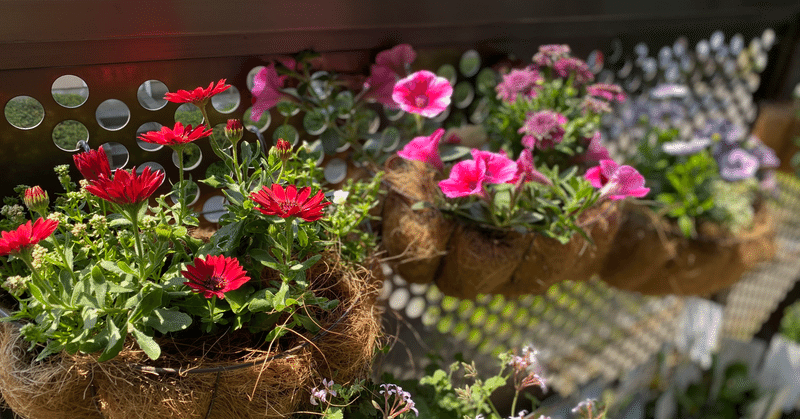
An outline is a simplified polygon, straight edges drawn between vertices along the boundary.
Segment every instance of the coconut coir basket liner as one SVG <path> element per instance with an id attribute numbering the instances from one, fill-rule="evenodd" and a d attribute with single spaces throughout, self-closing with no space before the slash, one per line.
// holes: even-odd
<path id="1" fill-rule="evenodd" d="M 437 183 L 439 173 L 431 166 L 421 162 L 398 159 L 387 160 L 385 180 L 390 187 L 383 210 L 383 245 L 396 269 L 408 282 L 419 283 L 435 282 L 443 293 L 460 298 L 473 298 L 479 294 L 493 293 L 508 296 L 545 292 L 551 285 L 563 280 L 585 280 L 600 269 L 610 242 L 619 226 L 618 205 L 607 202 L 586 211 L 578 221 L 595 245 L 576 234 L 566 245 L 536 233 L 521 234 L 514 231 L 499 231 L 454 221 L 445 217 L 432 203 L 422 208 L 411 209 L 418 202 L 435 203 L 442 199 Z"/>
<path id="2" fill-rule="evenodd" d="M 648 295 L 664 295 L 668 294 L 705 296 L 721 291 L 739 280 L 742 274 L 759 263 L 773 258 L 776 251 L 774 223 L 767 206 L 762 206 L 756 211 L 753 228 L 734 234 L 710 223 L 698 225 L 698 237 L 690 239 L 683 236 L 675 224 L 664 221 L 646 209 L 630 206 L 624 211 L 623 222 L 600 274 L 603 281 L 615 287 Z"/>
<path id="3" fill-rule="evenodd" d="M 322 331 L 315 335 L 297 335 L 281 345 L 266 344 L 259 347 L 240 347 L 236 336 L 208 337 L 191 345 L 176 341 L 162 342 L 163 356 L 153 363 L 132 342 L 114 359 L 98 364 L 96 356 L 60 354 L 36 364 L 15 324 L 3 323 L 0 329 L 0 390 L 6 403 L 20 416 L 31 419 L 146 418 L 208 418 L 231 419 L 280 418 L 307 407 L 311 387 L 319 385 L 323 376 L 344 383 L 367 375 L 380 332 L 379 315 L 375 300 L 380 282 L 367 268 L 356 272 L 333 261 L 318 264 L 309 271 L 313 289 L 320 295 L 341 300 L 339 306 L 329 313 L 314 313 L 322 326 Z"/>

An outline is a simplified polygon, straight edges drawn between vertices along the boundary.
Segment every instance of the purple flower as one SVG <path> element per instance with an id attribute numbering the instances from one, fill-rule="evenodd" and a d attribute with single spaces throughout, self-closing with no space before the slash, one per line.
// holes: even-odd
<path id="1" fill-rule="evenodd" d="M 380 409 L 386 418 L 395 418 L 410 410 L 414 412 L 416 416 L 419 416 L 419 412 L 415 407 L 415 403 L 411 398 L 410 393 L 403 390 L 400 386 L 393 384 L 381 384 L 380 388 L 384 388 L 378 392 L 384 395 L 385 400 L 384 409 Z M 392 403 L 389 402 L 392 398 L 394 399 Z"/>
<path id="2" fill-rule="evenodd" d="M 516 101 L 519 95 L 528 98 L 535 97 L 538 93 L 538 89 L 543 79 L 539 73 L 534 69 L 525 68 L 527 69 L 513 69 L 507 74 L 503 75 L 503 81 L 496 86 L 496 91 L 499 98 L 508 103 L 512 103 Z"/>
<path id="3" fill-rule="evenodd" d="M 690 155 L 695 154 L 703 150 L 712 144 L 711 140 L 704 138 L 695 138 L 687 142 L 683 141 L 676 141 L 664 143 L 662 145 L 662 150 L 667 154 L 675 156 Z"/>
<path id="4" fill-rule="evenodd" d="M 760 167 L 769 168 L 776 168 L 780 165 L 780 161 L 775 152 L 771 147 L 767 146 L 755 135 L 751 135 L 747 144 L 752 147 L 749 152 L 758 158 Z"/>
<path id="5" fill-rule="evenodd" d="M 682 98 L 688 96 L 689 90 L 687 86 L 680 84 L 662 84 L 657 86 L 651 90 L 650 95 L 653 99 L 661 99 Z"/>
<path id="6" fill-rule="evenodd" d="M 522 139 L 523 146 L 530 148 L 548 149 L 553 147 L 562 141 L 565 131 L 564 126 L 567 122 L 566 116 L 551 110 L 545 110 L 535 113 L 529 113 L 524 125 L 518 131 L 518 133 L 525 134 Z"/>
<path id="7" fill-rule="evenodd" d="M 334 383 L 333 380 L 328 381 L 327 379 L 323 378 L 323 387 L 321 388 L 314 387 L 311 392 L 310 401 L 311 405 L 317 406 L 321 402 L 325 403 L 329 394 L 333 396 L 337 396 L 337 392 L 331 389 Z"/>
<path id="8" fill-rule="evenodd" d="M 673 100 L 669 100 L 658 103 L 651 103 L 649 109 L 649 116 L 651 125 L 663 127 L 671 125 L 683 120 L 686 116 L 686 109 L 678 102 Z"/>
<path id="9" fill-rule="evenodd" d="M 757 157 L 740 148 L 736 148 L 719 156 L 717 160 L 722 178 L 728 181 L 736 181 L 750 178 L 755 175 L 759 167 L 759 161 Z"/>
<path id="10" fill-rule="evenodd" d="M 738 124 L 736 124 L 726 119 L 715 119 L 708 122 L 704 128 L 698 132 L 698 137 L 715 139 L 719 140 L 728 145 L 733 145 L 742 141 L 744 136 L 744 129 Z"/>
<path id="11" fill-rule="evenodd" d="M 538 52 L 534 55 L 532 59 L 535 64 L 540 67 L 552 67 L 557 60 L 569 56 L 571 51 L 568 45 L 551 44 L 547 45 L 541 45 Z"/>
<path id="12" fill-rule="evenodd" d="M 556 74 L 562 78 L 567 78 L 574 74 L 574 81 L 579 85 L 584 85 L 593 81 L 594 80 L 594 76 L 584 61 L 574 57 L 565 57 L 567 58 L 562 58 L 555 62 L 553 68 Z"/>

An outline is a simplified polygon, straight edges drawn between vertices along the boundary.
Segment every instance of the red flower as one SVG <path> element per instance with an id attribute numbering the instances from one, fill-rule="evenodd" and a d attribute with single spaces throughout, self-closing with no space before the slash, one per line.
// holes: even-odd
<path id="1" fill-rule="evenodd" d="M 0 256 L 13 255 L 19 254 L 28 250 L 42 240 L 50 236 L 55 230 L 59 224 L 57 220 L 39 218 L 34 222 L 29 221 L 21 225 L 15 231 L 5 231 L 1 233 L 0 240 Z"/>
<path id="2" fill-rule="evenodd" d="M 101 147 L 96 150 L 90 150 L 90 151 L 73 155 L 74 162 L 77 168 L 86 180 L 91 181 L 98 179 L 101 175 L 107 178 L 111 178 L 111 172 L 109 160 L 102 147 Z"/>
<path id="3" fill-rule="evenodd" d="M 158 171 L 152 172 L 149 167 L 145 167 L 143 171 L 139 176 L 135 174 L 136 167 L 133 167 L 130 171 L 124 170 L 117 170 L 112 180 L 106 177 L 101 177 L 91 182 L 85 189 L 94 195 L 110 202 L 122 205 L 138 204 L 147 200 L 161 184 L 165 176 L 162 171 Z"/>
<path id="4" fill-rule="evenodd" d="M 434 117 L 444 111 L 450 103 L 453 89 L 448 80 L 429 71 L 422 70 L 408 76 L 400 80 L 395 84 L 392 96 L 393 100 L 406 112 L 419 114 L 425 117 L 430 118 Z"/>
<path id="5" fill-rule="evenodd" d="M 260 191 L 251 193 L 250 198 L 260 206 L 255 208 L 266 215 L 276 215 L 282 218 L 297 216 L 308 222 L 317 221 L 322 217 L 322 210 L 331 202 L 321 202 L 324 196 L 321 190 L 311 197 L 311 187 L 306 187 L 302 188 L 298 191 L 295 185 L 289 185 L 285 190 L 278 184 L 273 184 L 271 188 L 264 187 Z"/>
<path id="6" fill-rule="evenodd" d="M 207 129 L 205 125 L 200 125 L 193 129 L 191 125 L 184 127 L 182 123 L 176 122 L 174 128 L 164 127 L 159 131 L 151 131 L 140 135 L 139 139 L 146 142 L 169 146 L 179 146 L 187 144 L 201 138 L 210 136 L 213 132 L 211 129 Z"/>
<path id="7" fill-rule="evenodd" d="M 207 88 L 198 87 L 191 91 L 181 90 L 175 93 L 166 93 L 164 97 L 165 100 L 175 103 L 191 103 L 196 104 L 204 102 L 219 93 L 226 90 L 231 86 L 225 83 L 227 79 L 222 79 L 217 82 L 216 87 L 212 81 Z"/>
<path id="8" fill-rule="evenodd" d="M 195 258 L 193 265 L 186 266 L 186 270 L 182 271 L 183 276 L 189 281 L 183 283 L 192 288 L 197 292 L 202 293 L 205 298 L 210 298 L 215 295 L 221 299 L 225 298 L 224 293 L 230 291 L 237 289 L 250 280 L 236 258 L 220 256 L 207 256 L 205 260 L 199 258 Z"/>
<path id="9" fill-rule="evenodd" d="M 243 135 L 243 127 L 241 121 L 237 119 L 228 119 L 224 132 L 226 138 L 234 144 L 241 140 Z"/>

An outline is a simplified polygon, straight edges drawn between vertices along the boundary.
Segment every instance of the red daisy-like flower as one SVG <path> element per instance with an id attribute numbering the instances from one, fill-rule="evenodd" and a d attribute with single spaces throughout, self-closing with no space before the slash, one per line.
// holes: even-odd
<path id="1" fill-rule="evenodd" d="M 250 279 L 236 258 L 220 256 L 207 256 L 205 260 L 196 257 L 193 264 L 186 267 L 182 274 L 188 281 L 183 283 L 199 293 L 203 293 L 204 298 L 210 298 L 215 295 L 221 299 L 225 298 L 225 293 L 239 288 Z"/>
<path id="2" fill-rule="evenodd" d="M 212 81 L 207 88 L 198 87 L 191 91 L 183 90 L 173 93 L 169 92 L 165 94 L 164 99 L 174 103 L 190 103 L 197 104 L 205 101 L 219 93 L 226 90 L 232 86 L 226 84 L 226 79 L 220 79 L 215 86 Z"/>
<path id="3" fill-rule="evenodd" d="M 0 256 L 13 255 L 19 254 L 30 249 L 39 242 L 50 236 L 55 230 L 59 224 L 57 220 L 39 218 L 34 222 L 29 221 L 21 225 L 15 231 L 5 231 L 0 234 Z"/>
<path id="4" fill-rule="evenodd" d="M 130 171 L 126 170 L 117 170 L 112 180 L 104 176 L 92 181 L 85 189 L 94 195 L 110 202 L 122 205 L 138 204 L 147 200 L 161 184 L 165 176 L 164 172 L 160 171 L 151 171 L 149 167 L 145 167 L 143 171 L 140 175 L 136 175 L 134 166 Z"/>
<path id="5" fill-rule="evenodd" d="M 260 191 L 251 193 L 250 198 L 260 206 L 255 208 L 266 215 L 276 215 L 282 218 L 287 218 L 296 216 L 308 222 L 316 221 L 322 218 L 322 212 L 325 206 L 330 205 L 330 202 L 322 202 L 324 196 L 321 190 L 311 197 L 311 187 L 306 187 L 302 188 L 298 191 L 295 185 L 290 185 L 285 189 L 278 184 L 273 184 L 271 188 L 263 187 Z"/>
<path id="6" fill-rule="evenodd" d="M 109 160 L 102 147 L 101 147 L 96 150 L 92 150 L 74 155 L 73 158 L 76 167 L 86 180 L 91 181 L 98 179 L 101 175 L 107 178 L 111 178 L 111 172 Z"/>
<path id="7" fill-rule="evenodd" d="M 205 125 L 200 125 L 195 128 L 190 125 L 184 127 L 182 123 L 176 121 L 174 128 L 164 127 L 159 131 L 151 131 L 140 135 L 139 139 L 146 142 L 169 146 L 179 146 L 187 144 L 201 138 L 210 136 L 213 132 L 211 129 L 207 129 Z"/>

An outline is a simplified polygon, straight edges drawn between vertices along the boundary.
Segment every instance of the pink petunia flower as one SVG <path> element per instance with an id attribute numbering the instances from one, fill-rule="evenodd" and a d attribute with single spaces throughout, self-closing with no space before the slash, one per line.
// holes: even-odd
<path id="1" fill-rule="evenodd" d="M 397 152 L 398 156 L 408 160 L 415 160 L 428 163 L 437 168 L 438 170 L 443 171 L 444 167 L 438 150 L 439 144 L 445 132 L 441 127 L 428 136 L 424 136 L 416 137 L 411 141 L 401 150 Z"/>
<path id="2" fill-rule="evenodd" d="M 530 149 L 526 148 L 522 150 L 516 162 L 518 170 L 517 175 L 519 183 L 535 182 L 547 185 L 552 185 L 552 181 L 539 171 L 535 169 L 532 153 Z"/>
<path id="3" fill-rule="evenodd" d="M 534 69 L 512 69 L 509 73 L 504 75 L 502 82 L 497 85 L 495 89 L 499 98 L 508 103 L 512 103 L 516 101 L 519 95 L 528 98 L 534 97 L 538 94 L 538 90 L 543 79 L 539 72 Z"/>
<path id="4" fill-rule="evenodd" d="M 410 64 L 414 62 L 416 58 L 416 53 L 410 44 L 401 44 L 389 49 L 381 52 L 376 55 L 375 64 L 389 69 L 401 77 L 407 75 Z"/>
<path id="5" fill-rule="evenodd" d="M 285 81 L 288 76 L 279 76 L 275 68 L 275 64 L 271 63 L 270 65 L 260 70 L 256 75 L 253 81 L 253 87 L 251 91 L 253 95 L 252 107 L 250 119 L 254 121 L 258 121 L 264 112 L 275 106 L 285 95 L 282 91 Z"/>
<path id="6" fill-rule="evenodd" d="M 446 197 L 453 198 L 474 195 L 484 196 L 483 184 L 486 182 L 486 164 L 484 160 L 466 160 L 457 163 L 452 167 L 449 178 L 439 182 L 439 186 Z"/>
<path id="7" fill-rule="evenodd" d="M 565 131 L 564 126 L 567 122 L 566 116 L 551 110 L 545 110 L 534 113 L 529 113 L 523 126 L 518 131 L 518 133 L 525 134 L 521 140 L 524 147 L 531 148 L 548 149 L 553 147 L 562 141 Z"/>
<path id="8" fill-rule="evenodd" d="M 399 105 L 401 109 L 407 112 L 418 114 L 428 118 L 432 118 L 444 111 L 450 103 L 453 89 L 448 80 L 429 71 L 422 70 L 412 74 L 407 77 L 400 80 L 395 84 L 392 96 L 393 100 Z"/>
<path id="9" fill-rule="evenodd" d="M 504 183 L 516 183 L 518 168 L 516 163 L 504 154 L 483 151 L 476 149 L 471 149 L 472 158 L 477 161 L 482 160 L 486 166 L 485 178 L 487 183 L 497 184 Z"/>
<path id="10" fill-rule="evenodd" d="M 364 96 L 365 99 L 376 102 L 393 109 L 399 108 L 399 106 L 392 97 L 393 91 L 398 78 L 397 74 L 391 69 L 387 67 L 379 65 L 372 65 L 370 68 L 370 74 L 364 82 L 364 87 L 367 91 Z"/>
<path id="11" fill-rule="evenodd" d="M 589 141 L 585 154 L 585 161 L 594 161 L 611 160 L 610 154 L 607 149 L 602 143 L 601 135 L 598 130 Z"/>
<path id="12" fill-rule="evenodd" d="M 633 167 L 626 165 L 620 166 L 611 159 L 600 161 L 600 165 L 589 169 L 585 175 L 585 179 L 589 181 L 592 186 L 600 189 L 600 195 L 601 199 L 607 197 L 611 200 L 618 200 L 623 199 L 629 196 L 640 198 L 645 196 L 649 193 L 650 189 L 644 187 L 645 180 L 641 174 Z"/>

